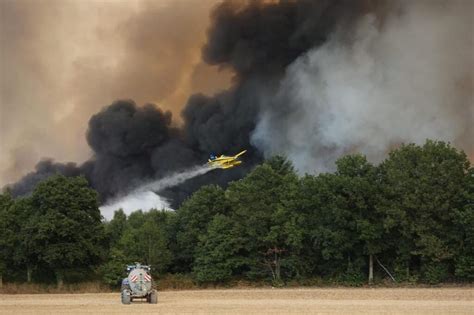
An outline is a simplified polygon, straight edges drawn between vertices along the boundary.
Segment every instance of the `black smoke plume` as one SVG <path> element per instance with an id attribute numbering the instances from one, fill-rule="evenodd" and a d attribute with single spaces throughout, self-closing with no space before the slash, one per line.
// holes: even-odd
<path id="1" fill-rule="evenodd" d="M 211 15 L 212 24 L 208 32 L 208 40 L 202 51 L 203 60 L 210 64 L 230 69 L 235 73 L 234 84 L 230 89 L 211 96 L 197 94 L 190 97 L 182 113 L 184 123 L 182 128 L 173 127 L 171 113 L 162 111 L 151 103 L 140 108 L 132 101 L 120 100 L 106 107 L 90 119 L 87 139 L 94 156 L 82 165 L 56 163 L 45 161 L 39 162 L 35 170 L 10 187 L 15 195 L 26 194 L 32 190 L 37 182 L 56 172 L 70 176 L 83 174 L 100 194 L 103 200 L 125 191 L 145 180 L 164 176 L 168 173 L 196 164 L 203 163 L 211 152 L 231 154 L 248 148 L 244 166 L 226 171 L 217 170 L 165 191 L 164 195 L 172 199 L 172 205 L 176 206 L 185 198 L 202 185 L 213 183 L 224 185 L 229 181 L 240 178 L 262 159 L 262 153 L 251 146 L 250 138 L 258 119 L 263 96 L 273 94 L 288 65 L 307 51 L 326 42 L 330 34 L 338 27 L 348 27 L 360 16 L 374 8 L 372 1 L 335 0 L 307 1 L 301 0 L 270 3 L 262 1 L 226 1 L 216 7 Z"/>

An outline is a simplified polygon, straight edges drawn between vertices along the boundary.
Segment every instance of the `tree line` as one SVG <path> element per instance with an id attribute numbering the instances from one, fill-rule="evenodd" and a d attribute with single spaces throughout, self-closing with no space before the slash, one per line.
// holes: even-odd
<path id="1" fill-rule="evenodd" d="M 80 281 L 98 277 L 107 284 L 117 285 L 124 274 L 124 266 L 135 261 L 152 265 L 155 275 L 172 274 L 187 274 L 197 283 L 223 284 L 236 279 L 270 282 L 274 285 L 283 285 L 291 280 L 303 284 L 315 278 L 334 283 L 359 284 L 385 279 L 401 282 L 439 283 L 445 281 L 472 281 L 474 277 L 474 170 L 465 153 L 444 142 L 428 140 L 424 145 L 407 144 L 391 151 L 386 159 L 375 167 L 361 154 L 342 156 L 336 163 L 336 172 L 298 176 L 290 162 L 279 156 L 268 159 L 242 179 L 231 183 L 225 188 L 212 185 L 203 187 L 196 192 L 175 211 L 152 210 L 147 212 L 137 211 L 127 216 L 119 209 L 111 221 L 103 222 L 98 209 L 98 196 L 83 177 L 53 176 L 38 185 L 31 196 L 14 199 L 6 190 L 0 197 L 0 273 L 6 281 L 56 281 L 60 287 L 64 281 Z"/>

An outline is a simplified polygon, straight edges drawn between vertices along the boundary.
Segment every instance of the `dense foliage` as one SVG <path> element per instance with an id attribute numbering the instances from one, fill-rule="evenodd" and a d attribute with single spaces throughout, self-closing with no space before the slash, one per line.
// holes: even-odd
<path id="1" fill-rule="evenodd" d="M 68 178 L 61 175 L 55 175 L 40 183 L 30 197 L 12 200 L 8 192 L 1 196 L 0 221 L 1 259 L 6 277 L 16 269 L 24 269 L 26 274 L 26 281 L 31 282 L 32 271 L 38 272 L 49 271 L 54 275 L 59 287 L 62 286 L 64 274 L 69 271 L 82 269 L 86 270 L 101 262 L 105 258 L 104 254 L 107 244 L 98 204 L 97 193 L 88 187 L 87 181 L 82 177 L 72 177 Z"/>
<path id="2" fill-rule="evenodd" d="M 123 265 L 137 261 L 153 265 L 155 275 L 167 273 L 189 274 L 198 283 L 225 283 L 233 279 L 244 279 L 250 281 L 268 281 L 275 285 L 283 285 L 290 280 L 305 283 L 311 279 L 325 279 L 330 282 L 357 284 L 372 280 L 372 271 L 376 280 L 392 277 L 397 281 L 436 283 L 447 281 L 472 281 L 474 277 L 474 170 L 464 153 L 443 142 L 427 141 L 423 146 L 403 145 L 389 154 L 388 158 L 377 166 L 372 165 L 361 155 L 344 156 L 336 162 L 337 170 L 333 173 L 298 177 L 290 162 L 281 157 L 274 157 L 257 167 L 243 179 L 232 183 L 225 189 L 215 186 L 202 187 L 175 212 L 154 210 L 147 212 L 138 211 L 127 216 L 120 209 L 110 222 L 101 222 L 96 193 L 87 187 L 86 179 L 55 176 L 38 185 L 32 196 L 14 200 L 6 190 L 0 197 L 0 271 L 8 281 L 45 281 L 39 274 L 54 274 L 59 284 L 63 278 L 81 280 L 90 272 L 110 285 L 116 285 L 124 274 Z"/>

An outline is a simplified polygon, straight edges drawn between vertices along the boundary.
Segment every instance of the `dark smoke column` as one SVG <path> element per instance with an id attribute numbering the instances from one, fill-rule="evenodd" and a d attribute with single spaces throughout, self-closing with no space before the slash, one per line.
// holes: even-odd
<path id="1" fill-rule="evenodd" d="M 211 15 L 212 23 L 208 33 L 208 40 L 203 49 L 203 60 L 210 64 L 232 69 L 235 74 L 233 88 L 211 97 L 200 95 L 191 96 L 182 114 L 185 122 L 184 129 L 187 142 L 194 150 L 211 152 L 234 151 L 250 146 L 249 136 L 255 127 L 262 106 L 281 106 L 281 104 L 267 104 L 267 100 L 278 90 L 278 86 L 287 66 L 308 50 L 324 43 L 336 26 L 351 23 L 366 10 L 365 1 L 336 1 L 284 1 L 276 3 L 266 3 L 262 1 L 253 1 L 243 4 L 233 1 L 224 2 L 216 8 Z"/>
<path id="2" fill-rule="evenodd" d="M 284 115 L 285 109 L 284 104 L 278 103 L 273 104 L 269 101 L 278 90 L 279 84 L 288 65 L 308 50 L 325 42 L 332 31 L 338 26 L 351 24 L 370 7 L 367 1 L 283 1 L 276 3 L 266 3 L 262 1 L 253 1 L 242 3 L 234 1 L 225 1 L 214 9 L 211 15 L 212 22 L 208 34 L 208 40 L 202 51 L 204 60 L 209 64 L 231 69 L 235 74 L 233 87 L 211 97 L 199 94 L 191 96 L 182 114 L 185 123 L 183 129 L 187 145 L 202 158 L 211 152 L 232 154 L 242 149 L 249 149 L 249 154 L 245 159 L 244 166 L 227 171 L 216 171 L 191 180 L 164 193 L 178 203 L 202 185 L 212 183 L 224 185 L 229 181 L 241 178 L 257 163 L 261 162 L 263 153 L 252 147 L 250 137 L 259 119 L 262 108 L 273 108 Z"/>
<path id="3" fill-rule="evenodd" d="M 133 101 L 117 101 L 90 118 L 87 134 L 87 142 L 94 152 L 94 158 L 84 167 L 93 187 L 99 191 L 103 197 L 111 196 L 120 192 L 124 192 L 140 181 L 154 176 L 154 170 L 151 163 L 151 157 L 155 149 L 165 143 L 170 137 L 171 113 L 162 111 L 150 104 L 138 108 Z"/>
<path id="4" fill-rule="evenodd" d="M 226 1 L 215 8 L 211 15 L 211 26 L 208 32 L 208 40 L 202 51 L 204 61 L 210 64 L 231 69 L 235 75 L 232 88 L 212 96 L 197 94 L 190 97 L 182 113 L 184 124 L 181 129 L 173 128 L 171 114 L 160 110 L 155 105 L 136 106 L 132 100 L 117 101 L 106 107 L 90 119 L 87 140 L 93 151 L 93 157 L 79 167 L 50 162 L 46 173 L 41 166 L 11 187 L 16 195 L 29 193 L 39 180 L 57 172 L 69 175 L 84 174 L 93 187 L 98 190 L 103 200 L 130 189 L 144 180 L 162 177 L 171 172 L 204 162 L 210 153 L 221 153 L 232 154 L 244 149 L 249 149 L 242 166 L 227 171 L 217 170 L 160 193 L 171 199 L 174 208 L 202 185 L 214 183 L 224 185 L 245 175 L 254 165 L 262 160 L 260 152 L 251 146 L 250 139 L 263 107 L 273 109 L 279 113 L 285 114 L 285 104 L 268 102 L 275 93 L 288 65 L 308 50 L 325 42 L 332 31 L 337 27 L 350 24 L 357 17 L 367 11 L 369 1 L 329 1 L 283 1 L 275 3 L 266 3 L 262 1 L 238 2 Z"/>

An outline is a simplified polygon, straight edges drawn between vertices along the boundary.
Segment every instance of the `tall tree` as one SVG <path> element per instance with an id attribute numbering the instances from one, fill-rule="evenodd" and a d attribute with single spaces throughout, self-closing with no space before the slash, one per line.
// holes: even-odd
<path id="1" fill-rule="evenodd" d="M 223 189 L 215 185 L 211 185 L 203 187 L 196 192 L 187 200 L 183 204 L 176 212 L 176 216 L 174 224 L 175 228 L 175 240 L 176 244 L 175 250 L 176 256 L 175 267 L 177 271 L 185 272 L 190 271 L 192 266 L 196 248 L 197 248 L 200 236 L 206 233 L 208 225 L 216 214 L 225 214 L 229 211 Z"/>
<path id="2" fill-rule="evenodd" d="M 367 161 L 366 157 L 362 155 L 357 154 L 345 156 L 336 161 L 337 168 L 336 175 L 343 180 L 345 188 L 341 194 L 346 200 L 346 205 L 352 213 L 352 220 L 355 224 L 357 238 L 362 242 L 363 250 L 363 254 L 368 256 L 368 263 L 369 267 L 368 276 L 369 283 L 373 282 L 373 270 L 374 256 L 382 252 L 384 247 L 383 234 L 382 214 L 376 209 L 377 198 L 379 194 L 378 190 L 379 184 L 377 169 Z"/>
<path id="3" fill-rule="evenodd" d="M 459 237 L 459 251 L 455 257 L 455 275 L 459 277 L 470 281 L 474 280 L 474 167 L 472 165 L 466 175 L 466 189 L 464 192 L 464 205 L 455 212 L 455 222 Z"/>
<path id="4" fill-rule="evenodd" d="M 11 264 L 15 246 L 16 240 L 16 233 L 19 231 L 14 227 L 19 223 L 15 222 L 15 218 L 11 210 L 14 203 L 14 201 L 9 191 L 6 191 L 2 194 L 0 194 L 0 289 L 3 285 L 3 275 L 7 268 L 9 264 Z"/>
<path id="5" fill-rule="evenodd" d="M 466 175 L 470 165 L 465 154 L 457 150 L 446 143 L 428 140 L 422 147 L 413 144 L 405 145 L 389 153 L 389 157 L 380 165 L 382 196 L 378 208 L 385 216 L 383 223 L 395 250 L 396 264 L 399 270 L 403 267 L 406 271 L 404 276 L 409 276 L 411 272 L 421 273 L 422 277 L 429 282 L 439 282 L 447 277 L 459 248 L 459 232 L 454 222 L 457 212 L 465 206 Z"/>
<path id="6" fill-rule="evenodd" d="M 240 240 L 233 235 L 233 221 L 229 218 L 221 214 L 216 214 L 208 226 L 207 233 L 201 236 L 195 255 L 195 262 L 193 266 L 194 273 L 198 282 L 221 282 L 229 280 L 235 271 L 240 266 L 241 262 L 237 255 L 236 251 L 241 247 L 237 244 Z"/>
<path id="7" fill-rule="evenodd" d="M 14 204 L 10 207 L 9 214 L 10 221 L 8 224 L 10 230 L 14 232 L 10 239 L 14 245 L 12 260 L 15 265 L 26 269 L 26 281 L 31 283 L 33 271 L 37 269 L 41 264 L 39 257 L 40 251 L 41 249 L 34 244 L 34 240 L 37 224 L 38 223 L 34 216 L 35 212 L 32 205 L 32 201 L 30 197 L 16 198 Z"/>
<path id="8" fill-rule="evenodd" d="M 111 248 L 116 246 L 116 245 L 122 236 L 127 226 L 127 217 L 121 208 L 120 210 L 115 211 L 113 219 L 109 222 L 106 223 L 105 228 L 106 233 L 109 241 L 109 245 Z"/>
<path id="9" fill-rule="evenodd" d="M 339 277 L 345 277 L 347 273 L 351 274 L 358 271 L 363 263 L 360 261 L 363 249 L 359 239 L 355 217 L 354 201 L 351 205 L 353 194 L 350 179 L 333 174 L 321 174 L 317 176 L 305 176 L 301 183 L 301 196 L 299 200 L 300 205 L 307 218 L 305 225 L 307 250 L 312 253 L 310 260 L 314 266 L 313 273 L 324 276 Z"/>
<path id="10" fill-rule="evenodd" d="M 31 217 L 33 223 L 30 229 L 32 233 L 32 242 L 40 260 L 56 273 L 58 287 L 62 286 L 65 271 L 78 267 L 90 267 L 95 265 L 99 262 L 103 252 L 104 231 L 98 206 L 97 193 L 89 187 L 85 177 L 67 177 L 60 175 L 55 175 L 38 184 L 31 197 L 31 205 L 34 210 Z"/>
<path id="11" fill-rule="evenodd" d="M 116 286 L 121 283 L 122 278 L 124 274 L 125 267 L 129 262 L 125 256 L 124 252 L 119 247 L 119 242 L 123 235 L 127 227 L 127 215 L 120 209 L 114 212 L 114 216 L 111 221 L 105 223 L 105 231 L 107 242 L 107 254 L 104 262 L 99 269 L 105 283 L 112 286 Z"/>
<path id="12" fill-rule="evenodd" d="M 295 259 L 298 255 L 299 245 L 301 238 L 297 222 L 300 218 L 297 210 L 291 208 L 292 201 L 297 191 L 298 179 L 290 162 L 283 158 L 277 156 L 267 161 L 262 165 L 257 167 L 242 180 L 232 183 L 226 192 L 232 211 L 231 219 L 236 222 L 235 229 L 235 236 L 241 239 L 242 248 L 238 250 L 239 254 L 247 260 L 246 267 L 242 271 L 249 277 L 260 277 L 270 274 L 275 283 L 282 283 L 282 267 L 293 262 L 291 267 L 284 268 L 284 272 L 296 269 Z"/>

